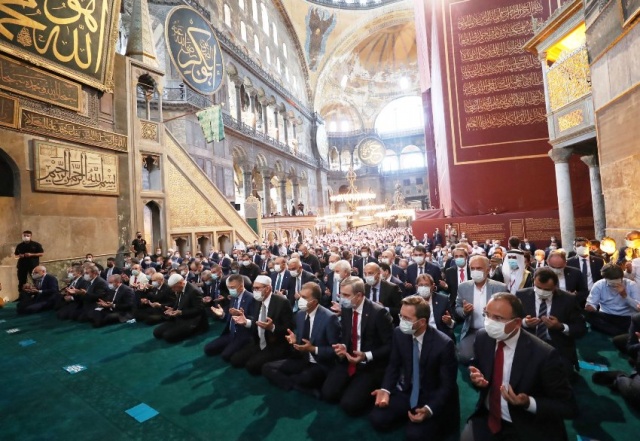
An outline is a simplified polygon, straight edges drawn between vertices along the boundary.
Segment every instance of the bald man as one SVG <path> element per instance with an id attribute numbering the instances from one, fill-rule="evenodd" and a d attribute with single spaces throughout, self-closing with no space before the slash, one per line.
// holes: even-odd
<path id="1" fill-rule="evenodd" d="M 43 266 L 36 266 L 33 270 L 31 275 L 34 281 L 33 285 L 25 284 L 23 290 L 21 291 L 17 307 L 17 314 L 29 314 L 36 313 L 53 308 L 58 297 L 59 292 L 58 281 L 53 275 L 47 274 L 47 269 Z"/>
<path id="2" fill-rule="evenodd" d="M 204 305 L 200 290 L 177 274 L 172 274 L 167 282 L 169 287 L 177 297 L 175 304 L 170 307 L 165 308 L 164 314 L 167 320 L 166 322 L 156 327 L 153 333 L 155 338 L 159 339 L 163 339 L 170 343 L 178 342 L 198 333 L 206 331 L 209 327 L 207 318 L 204 312 Z"/>

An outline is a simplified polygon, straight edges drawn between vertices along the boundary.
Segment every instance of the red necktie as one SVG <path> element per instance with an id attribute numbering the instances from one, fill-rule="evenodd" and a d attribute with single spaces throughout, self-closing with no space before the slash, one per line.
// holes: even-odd
<path id="1" fill-rule="evenodd" d="M 357 328 L 358 324 L 358 312 L 354 310 L 353 313 L 352 331 L 351 335 L 352 353 L 358 350 L 358 332 Z M 348 368 L 348 375 L 353 376 L 356 371 L 356 365 L 353 363 L 349 363 Z"/>
<path id="2" fill-rule="evenodd" d="M 503 376 L 504 354 L 503 349 L 505 345 L 504 341 L 500 341 L 495 353 L 493 373 L 490 386 L 489 397 L 489 413 L 488 424 L 490 431 L 494 434 L 498 433 L 501 429 L 502 416 L 501 403 L 501 393 L 500 388 L 503 382 Z"/>
<path id="3" fill-rule="evenodd" d="M 464 270 L 462 267 L 460 270 L 460 283 L 464 282 Z"/>

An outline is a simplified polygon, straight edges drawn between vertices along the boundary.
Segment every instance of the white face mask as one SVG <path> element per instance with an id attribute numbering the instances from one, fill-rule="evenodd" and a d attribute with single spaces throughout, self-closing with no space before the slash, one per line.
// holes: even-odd
<path id="1" fill-rule="evenodd" d="M 389 259 L 387 258 L 382 258 L 381 257 L 380 262 L 385 264 L 389 264 Z"/>
<path id="2" fill-rule="evenodd" d="M 369 256 L 368 252 L 362 252 L 361 255 L 362 258 L 368 258 L 368 254 Z"/>
<path id="3" fill-rule="evenodd" d="M 275 272 L 280 272 L 281 270 L 281 265 L 277 264 L 275 264 L 274 267 L 273 266 Z"/>
<path id="4" fill-rule="evenodd" d="M 420 265 L 424 263 L 424 256 L 414 256 L 413 259 L 418 265 Z"/>
<path id="5" fill-rule="evenodd" d="M 334 281 L 336 281 L 340 282 L 342 279 L 340 274 L 338 273 L 334 273 Z"/>
<path id="6" fill-rule="evenodd" d="M 260 290 L 255 290 L 254 288 L 253 294 L 254 300 L 262 302 L 261 301 L 263 300 L 262 291 Z"/>
<path id="7" fill-rule="evenodd" d="M 22 239 L 24 242 L 29 242 L 31 238 L 29 237 L 31 236 L 23 236 Z"/>
<path id="8" fill-rule="evenodd" d="M 405 334 L 409 335 L 413 335 L 414 333 L 413 327 L 414 323 L 411 322 L 402 318 L 400 318 L 399 329 Z"/>
<path id="9" fill-rule="evenodd" d="M 69 273 L 67 274 L 68 278 L 69 279 L 73 279 L 75 278 L 75 274 L 73 273 Z"/>
<path id="10" fill-rule="evenodd" d="M 534 286 L 534 291 L 537 297 L 542 300 L 546 300 L 552 297 L 553 293 L 553 291 L 548 290 L 544 290 L 536 286 Z"/>
<path id="11" fill-rule="evenodd" d="M 376 280 L 375 276 L 365 276 L 365 281 L 368 285 L 373 286 L 376 284 Z"/>
<path id="12" fill-rule="evenodd" d="M 244 260 L 246 261 L 242 261 L 242 265 L 246 267 L 250 265 L 251 263 L 251 261 L 249 260 Z"/>
<path id="13" fill-rule="evenodd" d="M 583 246 L 580 246 L 575 248 L 577 255 L 582 256 L 586 256 L 589 254 L 589 250 L 587 247 Z"/>
<path id="14" fill-rule="evenodd" d="M 298 299 L 298 308 L 299 310 L 304 312 L 307 311 L 308 307 L 308 301 L 302 297 Z"/>
<path id="15" fill-rule="evenodd" d="M 562 268 L 552 268 L 550 267 L 555 274 L 556 272 L 556 275 L 560 276 L 564 275 L 564 269 Z"/>
<path id="16" fill-rule="evenodd" d="M 484 322 L 484 327 L 488 335 L 492 338 L 496 340 L 501 341 L 506 340 L 510 335 L 505 333 L 505 328 L 507 324 L 513 320 L 506 323 L 504 323 L 485 317 Z"/>
<path id="17" fill-rule="evenodd" d="M 335 268 L 335 264 L 336 266 L 335 262 L 332 262 L 331 264 L 330 262 L 328 266 L 331 271 L 333 271 Z"/>
<path id="18" fill-rule="evenodd" d="M 83 278 L 84 278 L 85 281 L 89 281 L 91 280 L 91 276 L 88 274 L 84 274 Z"/>
<path id="19" fill-rule="evenodd" d="M 484 271 L 478 270 L 471 270 L 470 272 L 471 278 L 474 282 L 479 283 L 483 282 L 485 279 L 485 275 Z"/>
<path id="20" fill-rule="evenodd" d="M 159 282 L 155 281 L 152 281 L 152 287 L 154 288 L 158 288 L 159 286 Z"/>
<path id="21" fill-rule="evenodd" d="M 423 286 L 418 286 L 417 289 L 417 294 L 421 296 L 422 297 L 427 299 L 431 297 L 431 287 Z"/>
<path id="22" fill-rule="evenodd" d="M 299 273 L 298 272 L 297 270 L 291 270 L 290 272 L 291 276 L 295 278 L 296 277 L 297 277 Z"/>

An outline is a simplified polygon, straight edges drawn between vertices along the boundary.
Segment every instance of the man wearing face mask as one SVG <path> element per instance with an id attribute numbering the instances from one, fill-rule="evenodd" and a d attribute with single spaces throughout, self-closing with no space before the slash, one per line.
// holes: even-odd
<path id="1" fill-rule="evenodd" d="M 398 278 L 392 275 L 392 269 L 388 264 L 384 263 L 379 264 L 381 271 L 381 278 L 386 281 L 396 285 L 399 289 L 402 297 L 405 297 L 405 292 L 404 283 Z"/>
<path id="2" fill-rule="evenodd" d="M 568 439 L 564 420 L 574 418 L 578 412 L 577 404 L 559 353 L 556 349 L 527 332 L 521 332 L 522 320 L 526 317 L 522 304 L 516 296 L 508 293 L 500 293 L 493 296 L 486 306 L 484 330 L 478 332 L 475 344 L 475 366 L 469 368 L 471 383 L 481 391 L 476 409 L 469 419 L 461 436 L 461 441 L 500 440 L 540 441 L 563 441 Z"/>
<path id="3" fill-rule="evenodd" d="M 133 252 L 135 257 L 141 258 L 147 255 L 147 245 L 146 240 L 143 239 L 142 232 L 136 232 L 136 238 L 132 242 L 130 247 L 130 251 Z"/>
<path id="4" fill-rule="evenodd" d="M 545 261 L 545 254 L 544 250 L 536 250 L 534 253 L 534 262 L 532 262 L 532 266 L 534 270 L 541 268 L 548 266 L 547 265 Z"/>
<path id="5" fill-rule="evenodd" d="M 450 307 L 448 294 L 437 292 L 432 277 L 428 274 L 423 274 L 418 277 L 417 284 L 417 294 L 424 299 L 429 304 L 431 311 L 428 323 L 430 326 L 434 327 L 445 334 L 455 342 L 453 329 L 455 326 L 455 322 L 452 311 Z"/>
<path id="6" fill-rule="evenodd" d="M 53 308 L 58 297 L 59 292 L 58 281 L 55 276 L 48 274 L 45 266 L 38 266 L 33 269 L 32 276 L 34 282 L 32 286 L 28 285 L 21 291 L 16 309 L 18 314 L 33 314 Z"/>
<path id="7" fill-rule="evenodd" d="M 22 289 L 27 280 L 28 277 L 39 264 L 39 258 L 43 256 L 44 252 L 41 244 L 32 240 L 32 232 L 28 230 L 22 232 L 22 242 L 15 247 L 14 255 L 18 259 L 17 264 L 18 288 Z"/>
<path id="8" fill-rule="evenodd" d="M 148 279 L 146 275 L 142 271 L 141 264 L 134 264 L 131 268 L 131 276 L 129 280 L 129 286 L 135 290 L 144 289 L 148 283 Z"/>
<path id="9" fill-rule="evenodd" d="M 380 260 L 379 258 L 380 263 L 384 263 L 390 266 L 393 276 L 397 278 L 404 283 L 406 278 L 406 274 L 399 266 L 395 264 L 395 253 L 392 248 L 391 248 L 384 251 L 381 255 Z"/>
<path id="10" fill-rule="evenodd" d="M 246 253 L 242 254 L 239 260 L 240 267 L 239 270 L 239 274 L 246 276 L 250 279 L 252 283 L 253 283 L 260 273 L 260 267 L 252 262 L 250 255 Z"/>
<path id="11" fill-rule="evenodd" d="M 315 275 L 302 269 L 302 265 L 300 260 L 296 258 L 291 258 L 288 263 L 288 269 L 291 277 L 289 279 L 287 291 L 287 297 L 294 311 L 297 311 L 296 303 L 299 298 L 299 293 L 303 285 L 309 282 L 321 284 Z"/>
<path id="12" fill-rule="evenodd" d="M 426 258 L 427 250 L 422 246 L 416 246 L 413 251 L 413 263 L 407 266 L 407 276 L 405 284 L 406 293 L 411 294 L 415 293 L 416 280 L 419 275 L 426 273 L 431 275 L 438 286 L 442 278 L 441 271 L 439 267 L 428 262 L 426 262 Z"/>
<path id="13" fill-rule="evenodd" d="M 390 313 L 396 326 L 399 322 L 399 314 L 401 305 L 402 297 L 401 291 L 395 284 L 382 280 L 380 268 L 377 263 L 370 263 L 364 266 L 365 294 L 366 298 L 386 308 Z"/>
<path id="14" fill-rule="evenodd" d="M 249 343 L 252 337 L 251 328 L 255 315 L 255 301 L 252 293 L 244 288 L 244 278 L 238 274 L 228 276 L 226 283 L 229 294 L 229 306 L 224 308 L 220 305 L 212 306 L 211 310 L 215 317 L 223 321 L 224 327 L 220 336 L 204 346 L 205 355 L 212 356 L 220 354 L 225 361 L 230 361 L 232 355 Z"/>
<path id="15" fill-rule="evenodd" d="M 371 251 L 370 247 L 366 246 L 362 246 L 360 249 L 360 258 L 357 263 L 357 267 L 354 268 L 355 269 L 357 268 L 357 275 L 364 281 L 364 269 L 367 264 L 372 263 L 377 263 L 377 260 L 371 255 Z"/>
<path id="16" fill-rule="evenodd" d="M 98 306 L 97 304 L 99 300 L 105 300 L 109 289 L 107 281 L 106 281 L 99 276 L 100 273 L 97 267 L 88 264 L 84 271 L 84 279 L 88 284 L 86 292 L 82 297 L 82 308 L 81 312 L 77 317 L 78 321 L 85 322 L 90 320 L 90 315 Z M 72 295 L 80 294 L 74 291 Z"/>
<path id="17" fill-rule="evenodd" d="M 602 279 L 595 283 L 586 301 L 585 311 L 587 320 L 591 325 L 593 329 L 612 336 L 627 334 L 631 323 L 631 317 L 640 311 L 640 290 L 635 282 L 624 278 L 623 270 L 615 264 L 606 264 L 601 271 Z"/>
<path id="18" fill-rule="evenodd" d="M 101 277 L 106 280 L 112 275 L 121 274 L 122 270 L 115 265 L 115 258 L 111 257 L 110 256 L 107 260 L 107 267 L 101 271 Z"/>
<path id="19" fill-rule="evenodd" d="M 484 324 L 483 311 L 493 294 L 507 291 L 506 285 L 488 278 L 490 262 L 485 256 L 472 256 L 469 263 L 471 276 L 471 281 L 464 282 L 458 286 L 458 295 L 456 301 L 456 315 L 464 321 L 460 335 L 460 339 L 458 347 L 458 353 L 459 361 L 464 364 L 468 364 L 473 357 L 473 345 L 477 332 L 483 328 Z"/>
<path id="20" fill-rule="evenodd" d="M 341 302 L 341 320 L 342 342 L 333 346 L 336 355 L 339 359 L 338 363 L 328 374 L 322 388 L 322 397 L 329 402 L 339 402 L 342 409 L 349 415 L 357 415 L 368 409 L 373 404 L 371 393 L 380 386 L 391 350 L 391 339 L 393 328 L 392 318 L 387 310 L 365 298 L 365 285 L 359 277 L 351 276 L 341 282 L 340 288 Z"/>
<path id="21" fill-rule="evenodd" d="M 462 283 L 471 279 L 470 270 L 468 266 L 468 251 L 464 248 L 457 248 L 453 250 L 453 258 L 454 264 L 445 270 L 445 280 L 440 281 L 439 286 L 449 294 L 449 301 L 451 306 L 454 307 L 457 296 L 458 286 Z"/>
<path id="22" fill-rule="evenodd" d="M 460 414 L 457 380 L 457 364 L 453 341 L 427 324 L 431 313 L 429 304 L 419 296 L 410 296 L 402 300 L 400 326 L 393 331 L 392 351 L 381 388 L 373 392 L 376 407 L 368 417 L 375 430 L 385 431 L 396 427 L 399 422 L 406 422 L 405 439 L 412 440 L 446 439 L 450 435 L 458 433 Z"/>
<path id="23" fill-rule="evenodd" d="M 325 293 L 322 301 L 324 306 L 339 314 L 340 308 L 340 283 L 347 278 L 351 276 L 352 272 L 352 268 L 347 260 L 340 260 L 335 263 L 333 272 L 328 275 L 326 284 Z"/>
<path id="24" fill-rule="evenodd" d="M 287 265 L 287 261 L 285 257 L 279 257 L 275 259 L 274 268 L 274 272 L 270 276 L 272 280 L 272 288 L 274 293 L 278 293 L 286 296 L 288 290 L 289 280 L 291 276 L 288 269 Z"/>
<path id="25" fill-rule="evenodd" d="M 507 287 L 507 291 L 514 294 L 521 289 L 531 287 L 533 284 L 533 275 L 527 270 L 523 252 L 516 249 L 512 249 L 507 252 L 505 261 L 503 262 L 502 271 L 504 282 Z"/>
<path id="26" fill-rule="evenodd" d="M 108 280 L 109 291 L 105 299 L 98 299 L 96 308 L 91 312 L 89 317 L 92 322 L 95 329 L 109 324 L 118 323 L 123 323 L 133 318 L 133 311 L 135 296 L 133 289 L 123 284 L 120 275 L 112 275 Z"/>
<path id="27" fill-rule="evenodd" d="M 558 277 L 558 288 L 575 295 L 579 306 L 584 307 L 586 299 L 589 293 L 586 280 L 579 269 L 567 265 L 566 255 L 563 250 L 556 250 L 549 253 L 548 260 L 548 268 L 552 270 Z"/>
<path id="28" fill-rule="evenodd" d="M 309 252 L 309 248 L 305 243 L 299 246 L 298 250 L 300 254 L 300 261 L 310 266 L 311 270 L 310 272 L 314 275 L 320 274 L 321 270 L 320 263 L 318 257 L 314 254 Z"/>
<path id="29" fill-rule="evenodd" d="M 134 316 L 137 322 L 143 322 L 149 325 L 155 325 L 162 322 L 167 318 L 164 314 L 165 309 L 174 305 L 177 299 L 176 295 L 169 287 L 162 274 L 156 273 L 151 276 L 151 283 L 152 289 L 145 292 L 134 314 Z"/>
<path id="30" fill-rule="evenodd" d="M 574 241 L 574 249 L 577 255 L 567 260 L 567 266 L 579 269 L 586 281 L 588 290 L 592 289 L 594 283 L 601 279 L 601 270 L 604 265 L 604 259 L 599 257 L 590 255 L 590 251 L 591 245 L 589 239 L 582 237 L 576 237 Z"/>
<path id="31" fill-rule="evenodd" d="M 246 345 L 233 354 L 230 359 L 230 364 L 237 368 L 245 367 L 250 374 L 259 375 L 264 365 L 269 362 L 285 358 L 289 355 L 289 346 L 285 338 L 288 329 L 293 328 L 293 315 L 292 310 L 286 298 L 272 295 L 271 280 L 268 276 L 258 276 L 253 285 L 253 296 L 257 313 L 257 320 L 251 322 L 250 326 L 251 338 Z"/>
<path id="32" fill-rule="evenodd" d="M 550 268 L 540 268 L 535 274 L 533 287 L 518 291 L 516 295 L 521 300 L 526 316 L 522 322 L 522 327 L 558 350 L 564 362 L 566 371 L 569 375 L 579 368 L 575 340 L 585 335 L 587 331 L 586 325 L 577 302 L 576 297 L 565 291 L 558 289 L 558 277 Z"/>
<path id="33" fill-rule="evenodd" d="M 299 309 L 295 317 L 295 334 L 291 329 L 287 329 L 286 341 L 292 347 L 293 351 L 289 358 L 272 362 L 265 365 L 262 370 L 262 374 L 272 383 L 287 391 L 293 388 L 301 391 L 314 393 L 323 383 L 329 370 L 334 366 L 337 358 L 332 346 L 340 342 L 341 330 L 338 317 L 329 310 L 320 305 L 322 294 L 321 287 L 315 283 L 307 283 L 301 288 L 299 303 Z"/>

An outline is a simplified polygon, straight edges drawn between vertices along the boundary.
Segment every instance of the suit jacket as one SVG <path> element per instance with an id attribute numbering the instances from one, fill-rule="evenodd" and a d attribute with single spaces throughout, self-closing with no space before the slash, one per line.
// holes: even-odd
<path id="1" fill-rule="evenodd" d="M 176 295 L 176 301 L 172 306 L 174 309 L 182 311 L 181 315 L 171 318 L 180 323 L 187 323 L 192 329 L 208 319 L 207 318 L 204 311 L 204 305 L 202 301 L 202 292 L 197 287 L 190 283 L 187 283 L 183 292 Z"/>
<path id="2" fill-rule="evenodd" d="M 432 294 L 430 301 L 431 308 L 433 312 L 434 319 L 437 329 L 446 335 L 452 340 L 455 341 L 454 328 L 451 328 L 442 321 L 442 318 L 447 312 L 454 320 L 455 314 L 449 302 L 449 298 L 446 294 L 437 292 Z"/>
<path id="3" fill-rule="evenodd" d="M 558 350 L 559 353 L 574 366 L 578 369 L 578 360 L 575 343 L 575 339 L 584 336 L 587 330 L 584 318 L 578 305 L 576 297 L 559 289 L 554 293 L 552 300 L 551 308 L 547 315 L 556 317 L 562 324 L 566 324 L 569 328 L 569 335 L 564 334 L 563 330 L 547 330 L 551 339 L 548 343 Z M 538 316 L 535 305 L 535 297 L 534 288 L 526 288 L 515 293 L 524 306 L 525 314 L 534 317 Z M 536 328 L 522 327 L 522 328 L 536 336 Z"/>
<path id="4" fill-rule="evenodd" d="M 364 280 L 364 266 L 365 266 L 369 263 L 378 263 L 378 262 L 374 257 L 370 256 L 369 255 L 366 259 L 361 257 L 356 261 L 357 266 L 353 268 L 357 268 L 357 276 Z"/>
<path id="5" fill-rule="evenodd" d="M 581 270 L 575 268 L 573 267 L 567 266 L 564 268 L 564 272 L 566 291 L 570 293 L 575 293 L 579 304 L 584 305 L 589 294 L 588 286 L 586 280 L 582 274 Z"/>
<path id="6" fill-rule="evenodd" d="M 252 262 L 247 266 L 241 265 L 239 270 L 239 274 L 249 277 L 252 283 L 255 280 L 260 273 L 260 267 L 254 263 Z"/>
<path id="7" fill-rule="evenodd" d="M 567 434 L 563 420 L 575 418 L 578 411 L 576 400 L 563 366 L 560 356 L 554 348 L 528 333 L 521 331 L 515 350 L 509 383 L 516 394 L 524 393 L 536 399 L 537 409 L 535 415 L 520 407 L 509 406 L 509 411 L 513 424 L 521 441 L 567 441 Z M 474 363 L 488 381 L 492 379 L 496 346 L 496 341 L 488 336 L 484 330 L 479 330 L 474 345 L 476 355 Z M 491 385 L 481 389 L 474 415 L 488 415 L 485 404 Z"/>
<path id="8" fill-rule="evenodd" d="M 106 301 L 115 303 L 110 311 L 103 310 L 103 312 L 116 312 L 120 317 L 121 323 L 132 318 L 133 318 L 133 310 L 135 302 L 135 293 L 133 289 L 127 285 L 121 284 L 117 290 L 111 291 L 108 293 Z"/>
<path id="9" fill-rule="evenodd" d="M 460 277 L 459 272 L 459 268 L 455 265 L 445 270 L 445 281 L 447 284 L 447 288 L 446 290 L 449 295 L 450 303 L 452 307 L 455 305 L 458 289 L 459 279 Z M 466 265 L 466 281 L 471 280 L 470 270 L 468 265 Z"/>
<path id="10" fill-rule="evenodd" d="M 283 273 L 278 273 L 275 272 L 270 274 L 270 276 L 272 280 L 272 290 L 276 291 L 276 286 L 278 275 L 282 274 L 282 279 L 280 287 L 280 289 L 283 289 L 288 290 L 289 284 L 289 280 L 291 277 L 290 273 L 286 268 Z"/>
<path id="11" fill-rule="evenodd" d="M 438 420 L 438 424 L 447 427 L 459 427 L 460 410 L 458 388 L 456 380 L 458 367 L 454 344 L 452 340 L 432 327 L 428 327 L 423 336 L 419 365 L 420 370 L 419 377 L 420 381 L 418 401 L 418 407 L 429 406 L 433 413 L 434 418 Z M 392 351 L 382 384 L 382 388 L 388 391 L 395 391 L 397 383 L 401 392 L 407 395 L 411 395 L 412 385 L 413 363 L 413 336 L 402 333 L 398 327 L 393 332 Z"/>
<path id="12" fill-rule="evenodd" d="M 334 277 L 335 271 L 330 271 L 326 277 L 325 275 L 324 286 L 330 290 L 332 296 L 323 295 L 321 300 L 321 304 L 326 307 L 330 309 L 332 299 L 336 297 L 336 301 L 339 301 L 339 292 L 334 293 L 335 285 L 334 281 Z M 323 294 L 325 290 L 323 288 Z"/>
<path id="13" fill-rule="evenodd" d="M 365 298 L 362 313 L 360 328 L 361 328 L 360 343 L 361 352 L 372 352 L 372 361 L 364 366 L 368 368 L 385 370 L 391 351 L 391 339 L 393 328 L 392 318 L 387 310 L 381 306 L 376 304 Z M 354 349 L 351 342 L 353 317 L 351 308 L 342 308 L 341 313 L 341 319 L 342 343 L 346 346 L 348 353 L 353 353 Z M 341 363 L 347 363 L 346 359 L 342 359 Z"/>
<path id="14" fill-rule="evenodd" d="M 592 279 L 594 283 L 602 278 L 601 273 L 602 268 L 604 265 L 604 260 L 600 257 L 589 255 L 589 262 L 591 273 Z M 567 259 L 567 266 L 576 268 L 582 272 L 580 258 L 581 257 L 575 256 L 574 257 Z"/>
<path id="15" fill-rule="evenodd" d="M 261 271 L 262 267 L 263 261 L 262 257 L 258 254 L 255 254 L 252 258 L 252 262 L 256 264 L 260 269 Z"/>
<path id="16" fill-rule="evenodd" d="M 414 294 L 416 291 L 416 281 L 418 274 L 418 264 L 413 263 L 407 267 L 407 278 L 406 282 L 408 282 L 415 286 L 413 288 L 408 294 Z M 437 266 L 428 262 L 425 262 L 424 267 L 424 272 L 430 274 L 433 278 L 436 286 L 438 286 L 441 279 L 442 279 L 441 272 L 440 268 Z"/>
<path id="17" fill-rule="evenodd" d="M 107 280 L 108 276 L 107 273 L 109 269 L 110 268 L 104 268 L 101 272 L 100 276 L 104 279 Z M 121 274 L 122 274 L 122 269 L 116 266 L 113 267 L 112 275 Z"/>
<path id="18" fill-rule="evenodd" d="M 389 278 L 389 282 L 394 284 L 398 286 L 400 290 L 402 297 L 406 297 L 406 290 L 404 284 L 401 279 L 400 279 L 392 275 L 390 279 Z"/>
<path id="19" fill-rule="evenodd" d="M 151 302 L 156 303 L 160 303 L 163 307 L 166 306 L 172 307 L 175 305 L 177 298 L 175 294 L 171 289 L 165 281 L 158 289 L 154 288 L 150 290 L 145 292 L 142 297 L 147 299 Z"/>
<path id="20" fill-rule="evenodd" d="M 297 278 L 290 277 L 288 281 L 287 293 L 287 297 L 292 307 L 296 302 L 295 295 L 297 291 Z M 313 274 L 307 271 L 303 270 L 300 275 L 300 287 L 302 287 L 305 283 L 312 282 L 316 283 L 320 285 L 319 279 Z"/>
<path id="21" fill-rule="evenodd" d="M 47 273 L 41 280 L 38 290 L 42 292 L 37 294 L 35 298 L 35 302 L 46 302 L 48 305 L 53 306 L 58 298 L 58 295 L 60 291 L 57 278 L 52 275 Z"/>
<path id="22" fill-rule="evenodd" d="M 460 336 L 461 341 L 465 337 L 471 327 L 472 323 L 473 313 L 466 316 L 464 315 L 463 304 L 465 300 L 473 305 L 474 297 L 474 293 L 475 285 L 473 281 L 466 281 L 459 285 L 458 290 L 458 295 L 456 301 L 456 315 L 464 321 Z M 486 304 L 490 300 L 492 295 L 499 292 L 508 292 L 507 286 L 503 283 L 488 279 L 486 282 Z"/>
<path id="23" fill-rule="evenodd" d="M 239 309 L 243 309 L 245 317 L 253 321 L 258 317 L 254 314 L 257 310 L 256 305 L 259 302 L 255 302 L 252 292 L 245 289 L 240 300 Z M 226 323 L 221 334 L 222 335 L 229 334 L 231 330 L 230 323 L 231 325 L 231 315 L 229 312 L 228 307 L 222 320 Z M 235 326 L 235 333 L 234 338 L 238 338 L 244 336 L 251 336 L 251 329 L 243 326 Z M 229 303 L 231 307 L 236 299 L 230 298 Z"/>
<path id="24" fill-rule="evenodd" d="M 311 333 L 310 343 L 318 348 L 318 355 L 312 354 L 318 364 L 327 370 L 335 364 L 337 357 L 332 345 L 340 343 L 341 339 L 341 329 L 340 322 L 336 314 L 321 305 L 317 307 Z M 298 311 L 295 316 L 296 332 L 295 330 L 297 344 L 303 344 L 302 339 L 303 338 L 304 326 L 307 313 L 303 311 Z"/>
<path id="25" fill-rule="evenodd" d="M 391 315 L 395 325 L 399 324 L 399 315 L 402 299 L 402 295 L 400 290 L 397 285 L 383 280 L 381 280 L 380 283 L 379 301 L 387 308 Z M 365 286 L 365 295 L 367 299 L 372 300 L 371 295 L 371 286 L 367 284 Z"/>
<path id="26" fill-rule="evenodd" d="M 93 281 L 93 283 L 89 282 L 86 293 L 83 300 L 83 308 L 86 310 L 91 310 L 95 309 L 98 299 L 106 299 L 109 290 L 108 288 L 108 284 L 105 280 L 100 277 L 96 277 Z"/>
<path id="27" fill-rule="evenodd" d="M 280 255 L 279 251 L 279 247 L 275 244 L 268 247 L 268 248 L 271 254 L 271 255 L 275 256 L 279 256 Z"/>
<path id="28" fill-rule="evenodd" d="M 394 264 L 390 264 L 391 268 L 392 276 L 396 277 L 397 278 L 402 282 L 404 283 L 406 280 L 406 275 L 404 271 L 398 266 Z"/>
<path id="29" fill-rule="evenodd" d="M 301 255 L 301 259 L 300 259 L 303 264 L 307 264 L 310 268 L 311 269 L 305 269 L 313 274 L 318 274 L 321 270 L 320 262 L 319 261 L 318 257 L 314 254 L 310 252 L 309 253 L 307 257 L 302 257 Z"/>
<path id="30" fill-rule="evenodd" d="M 636 314 L 631 317 L 631 323 L 627 343 L 627 352 L 630 358 L 636 361 L 635 369 L 640 372 L 640 342 L 635 333 L 640 332 L 640 314 Z"/>
<path id="31" fill-rule="evenodd" d="M 275 326 L 274 331 L 265 330 L 265 339 L 267 343 L 267 348 L 275 346 L 287 346 L 288 344 L 286 340 L 287 330 L 293 328 L 293 313 L 290 305 L 286 298 L 280 295 L 271 294 L 268 308 L 266 313 L 267 317 L 271 318 Z M 262 306 L 262 302 L 255 302 L 255 320 L 252 321 L 251 330 L 255 343 L 259 343 L 259 338 L 257 322 L 259 319 Z"/>

